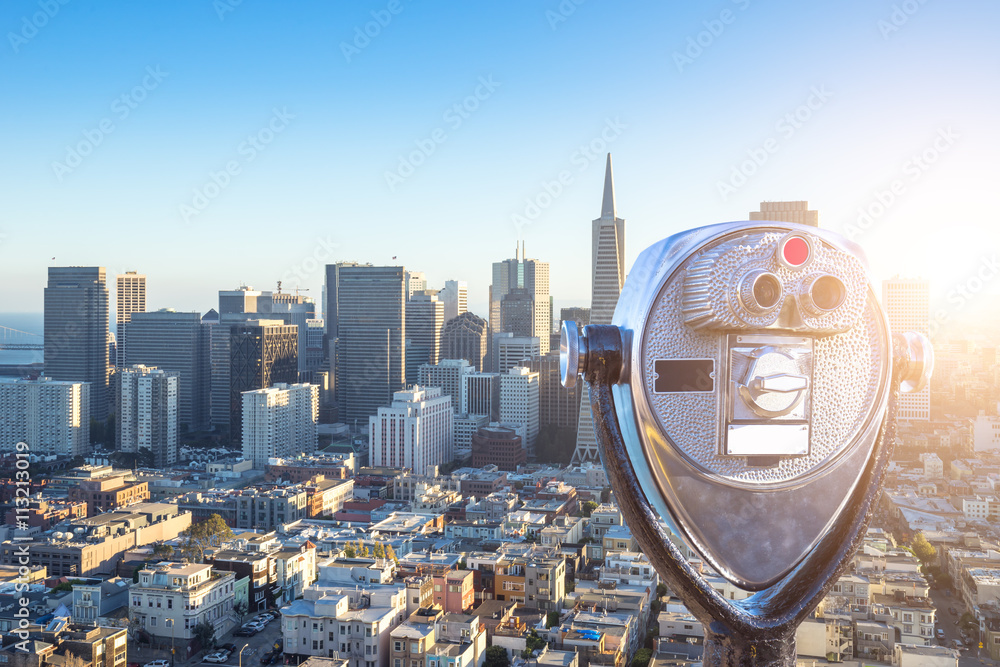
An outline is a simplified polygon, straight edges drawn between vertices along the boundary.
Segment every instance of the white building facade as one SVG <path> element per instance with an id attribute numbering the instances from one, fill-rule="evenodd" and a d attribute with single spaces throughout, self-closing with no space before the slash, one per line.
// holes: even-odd
<path id="1" fill-rule="evenodd" d="M 317 444 L 318 386 L 304 383 L 288 385 L 279 383 L 271 387 L 242 393 L 242 418 L 243 458 L 252 461 L 255 469 L 264 469 L 269 458 L 314 453 Z"/>
<path id="2" fill-rule="evenodd" d="M 160 467 L 171 465 L 177 461 L 177 445 L 179 426 L 179 400 L 178 391 L 179 379 L 177 374 L 142 365 L 134 365 L 117 370 L 115 381 L 118 391 L 118 424 L 116 445 L 118 450 L 124 452 L 150 452 L 155 466 Z"/>
<path id="3" fill-rule="evenodd" d="M 0 450 L 11 451 L 19 441 L 26 443 L 31 454 L 64 456 L 71 457 L 90 452 L 89 422 L 90 418 L 90 384 L 82 382 L 56 381 L 43 377 L 36 380 L 0 380 L 0 415 L 5 416 L 0 421 Z"/>
<path id="4" fill-rule="evenodd" d="M 522 366 L 514 366 L 500 378 L 500 422 L 506 425 L 514 426 L 524 445 L 529 457 L 534 456 L 539 427 L 539 373 L 533 372 Z"/>
<path id="5" fill-rule="evenodd" d="M 378 414 L 369 418 L 370 448 L 371 465 L 408 468 L 416 472 L 422 472 L 432 465 L 442 465 L 452 460 L 454 456 L 453 410 L 451 396 L 444 395 L 441 388 L 415 385 L 409 389 L 394 393 L 392 406 L 378 408 Z"/>

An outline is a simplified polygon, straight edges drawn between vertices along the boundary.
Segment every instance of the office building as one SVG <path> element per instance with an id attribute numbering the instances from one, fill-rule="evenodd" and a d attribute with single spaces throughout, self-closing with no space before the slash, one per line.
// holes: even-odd
<path id="1" fill-rule="evenodd" d="M 494 335 L 493 340 L 494 358 L 492 371 L 502 374 L 506 373 L 511 368 L 518 365 L 526 364 L 533 358 L 541 354 L 540 338 L 534 337 L 515 336 L 511 333 L 500 333 Z"/>
<path id="2" fill-rule="evenodd" d="M 117 355 L 116 364 L 118 368 L 125 366 L 125 349 L 127 345 L 126 325 L 130 320 L 132 313 L 146 311 L 146 275 L 131 271 L 116 276 L 117 291 L 116 296 L 116 324 L 117 330 L 116 349 Z"/>
<path id="3" fill-rule="evenodd" d="M 263 293 L 255 290 L 250 286 L 243 285 L 233 290 L 219 290 L 219 307 L 218 311 L 220 316 L 229 314 L 254 313 L 258 312 L 257 300 Z"/>
<path id="4" fill-rule="evenodd" d="M 923 279 L 903 278 L 896 276 L 883 282 L 882 304 L 885 309 L 891 331 L 901 333 L 910 331 L 927 335 L 929 331 L 929 282 Z M 899 397 L 898 418 L 909 421 L 930 421 L 930 389 L 929 384 L 919 392 L 903 394 Z"/>
<path id="5" fill-rule="evenodd" d="M 365 420 L 391 401 L 393 393 L 403 388 L 405 381 L 405 302 L 406 290 L 405 269 L 401 267 L 379 267 L 354 263 L 327 266 L 327 337 L 332 344 L 331 361 L 335 363 L 335 391 L 340 420 L 352 425 Z"/>
<path id="6" fill-rule="evenodd" d="M 444 322 L 444 305 L 433 291 L 424 291 L 412 292 L 405 306 L 406 326 L 406 384 L 410 385 L 418 382 L 419 368 L 425 364 L 437 364 L 440 358 L 441 334 Z"/>
<path id="7" fill-rule="evenodd" d="M 108 414 L 110 368 L 108 341 L 109 298 L 106 282 L 106 270 L 102 267 L 48 267 L 48 284 L 44 290 L 44 374 L 52 380 L 90 383 L 89 418 L 104 422 Z"/>
<path id="8" fill-rule="evenodd" d="M 499 421 L 500 387 L 500 374 L 475 372 L 465 374 L 462 378 L 463 386 L 461 394 L 461 401 L 460 412 L 475 415 L 484 415 L 491 421 Z"/>
<path id="9" fill-rule="evenodd" d="M 436 387 L 441 389 L 443 395 L 451 397 L 452 406 L 456 413 L 461 411 L 463 400 L 463 377 L 474 372 L 470 363 L 463 359 L 444 359 L 436 364 L 426 364 L 420 367 L 418 374 L 417 383 L 425 387 Z"/>
<path id="10" fill-rule="evenodd" d="M 760 203 L 760 211 L 749 211 L 749 221 L 767 221 L 790 222 L 815 227 L 819 226 L 817 210 L 809 210 L 807 201 L 772 201 Z"/>
<path id="11" fill-rule="evenodd" d="M 516 366 L 500 376 L 500 422 L 506 425 L 516 425 L 518 433 L 521 437 L 528 457 L 533 458 L 539 429 L 539 374 L 521 366 Z"/>
<path id="12" fill-rule="evenodd" d="M 242 438 L 243 458 L 252 461 L 255 469 L 263 470 L 271 458 L 285 458 L 302 454 L 312 454 L 317 446 L 318 386 L 310 384 L 287 384 L 279 383 L 267 388 L 244 392 L 242 396 Z"/>
<path id="13" fill-rule="evenodd" d="M 0 450 L 11 451 L 17 442 L 27 443 L 32 454 L 71 457 L 90 453 L 90 383 L 57 381 L 44 376 L 36 380 L 0 378 Z"/>
<path id="14" fill-rule="evenodd" d="M 436 387 L 416 386 L 394 393 L 392 406 L 379 408 L 376 415 L 369 418 L 371 466 L 402 467 L 421 474 L 428 466 L 445 464 L 453 460 L 453 416 L 452 399 Z"/>
<path id="15" fill-rule="evenodd" d="M 405 271 L 405 285 L 406 299 L 409 300 L 415 292 L 423 292 L 427 290 L 427 282 L 425 273 L 421 272 Z"/>
<path id="16" fill-rule="evenodd" d="M 482 415 L 462 413 L 463 414 L 456 414 L 453 421 L 454 427 L 454 442 L 455 460 L 465 460 L 472 457 L 472 439 L 476 432 L 491 421 L 490 417 L 486 415 Z"/>
<path id="17" fill-rule="evenodd" d="M 444 305 L 444 319 L 446 323 L 468 311 L 468 285 L 466 281 L 460 281 L 450 280 L 445 282 L 444 288 L 438 292 L 438 297 Z"/>
<path id="18" fill-rule="evenodd" d="M 297 352 L 298 334 L 296 325 L 288 325 L 279 320 L 267 320 L 262 319 L 231 325 L 230 333 L 230 442 L 242 444 L 243 403 L 242 392 L 264 389 L 280 383 L 295 384 L 298 378 L 297 365 Z"/>
<path id="19" fill-rule="evenodd" d="M 323 370 L 323 360 L 325 356 L 324 342 L 325 336 L 325 321 L 321 318 L 313 318 L 306 320 L 306 348 L 306 355 L 305 372 L 310 373 L 314 373 Z"/>
<path id="20" fill-rule="evenodd" d="M 178 379 L 177 395 L 180 427 L 189 431 L 200 431 L 208 428 L 210 412 L 211 367 L 209 330 L 203 326 L 200 314 L 196 312 L 179 312 L 169 309 L 163 309 L 153 312 L 135 312 L 126 328 L 129 344 L 126 353 L 126 366 L 142 365 L 177 374 Z"/>
<path id="21" fill-rule="evenodd" d="M 486 321 L 470 312 L 464 312 L 452 319 L 446 320 L 441 339 L 441 357 L 451 359 L 466 359 L 476 371 L 486 371 L 491 362 L 488 355 L 489 345 L 488 325 Z"/>
<path id="22" fill-rule="evenodd" d="M 517 471 L 519 466 L 527 462 L 526 453 L 521 437 L 511 426 L 503 426 L 497 423 L 492 423 L 480 428 L 473 436 L 471 441 L 472 457 L 472 467 L 481 468 L 487 465 L 496 465 L 499 470 Z"/>
<path id="23" fill-rule="evenodd" d="M 543 354 L 549 351 L 549 335 L 551 331 L 551 307 L 549 291 L 549 264 L 535 259 L 526 259 L 522 246 L 516 250 L 515 258 L 494 263 L 490 293 L 490 326 L 493 333 L 508 332 L 520 336 L 539 337 Z"/>
<path id="24" fill-rule="evenodd" d="M 580 388 L 582 384 L 578 382 L 573 388 L 566 388 L 561 384 L 559 350 L 552 350 L 549 354 L 532 358 L 527 367 L 539 374 L 539 418 L 540 428 L 547 426 L 554 426 L 562 428 L 577 428 L 579 414 Z"/>
<path id="25" fill-rule="evenodd" d="M 615 308 L 624 282 L 625 272 L 625 221 L 617 216 L 615 202 L 611 155 L 607 159 L 601 216 L 592 222 L 592 297 L 589 324 L 611 324 Z M 593 426 L 588 387 L 584 385 L 581 391 L 577 432 L 577 440 L 572 463 L 599 462 L 600 458 Z"/>
<path id="26" fill-rule="evenodd" d="M 300 295 L 297 289 L 295 294 L 280 292 L 280 281 L 278 292 L 263 291 L 257 299 L 257 314 L 269 319 L 279 320 L 298 327 L 298 370 L 301 374 L 307 370 L 307 337 L 308 333 L 307 322 L 316 318 L 316 302 L 311 298 Z"/>
<path id="27" fill-rule="evenodd" d="M 178 391 L 179 379 L 177 374 L 141 365 L 134 365 L 117 370 L 115 375 L 116 391 L 118 403 L 116 441 L 116 450 L 123 452 L 143 454 L 147 464 L 161 469 L 177 462 L 179 423 Z"/>

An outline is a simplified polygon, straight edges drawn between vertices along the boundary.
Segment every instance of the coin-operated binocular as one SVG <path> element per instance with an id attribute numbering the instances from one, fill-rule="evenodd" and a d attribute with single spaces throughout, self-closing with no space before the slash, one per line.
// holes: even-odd
<path id="1" fill-rule="evenodd" d="M 849 562 L 864 533 L 881 489 L 893 439 L 897 393 L 922 389 L 930 376 L 934 358 L 928 339 L 916 333 L 891 333 L 869 277 L 861 248 L 825 230 L 777 221 L 717 225 L 686 231 L 655 244 L 640 255 L 623 288 L 611 325 L 592 325 L 579 332 L 573 322 L 563 323 L 561 350 L 562 382 L 570 387 L 581 373 L 589 385 L 596 434 L 616 498 L 634 535 L 661 575 L 706 627 L 705 665 L 795 665 L 794 629 L 812 611 Z M 755 593 L 743 601 L 725 600 L 694 571 L 668 537 L 661 519 L 734 585 Z"/>

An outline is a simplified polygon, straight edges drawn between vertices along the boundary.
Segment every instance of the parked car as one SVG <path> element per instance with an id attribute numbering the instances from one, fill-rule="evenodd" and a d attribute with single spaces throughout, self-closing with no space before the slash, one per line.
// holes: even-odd
<path id="1" fill-rule="evenodd" d="M 224 649 L 231 653 L 236 651 L 236 644 L 232 643 L 227 643 L 220 646 L 221 649 Z"/>
<path id="2" fill-rule="evenodd" d="M 272 653 L 267 653 L 262 655 L 260 659 L 260 664 L 265 666 L 270 665 L 273 661 L 274 657 Z"/>
<path id="3" fill-rule="evenodd" d="M 170 667 L 170 660 L 155 660 L 144 664 L 143 667 Z"/>
<path id="4" fill-rule="evenodd" d="M 205 656 L 203 659 L 204 662 L 213 663 L 223 663 L 227 661 L 230 653 L 223 651 L 217 651 Z"/>
<path id="5" fill-rule="evenodd" d="M 943 630 L 943 629 L 938 628 L 936 631 L 936 635 L 937 639 L 943 641 L 945 638 L 945 634 Z"/>
<path id="6" fill-rule="evenodd" d="M 950 606 L 948 609 L 949 613 L 953 615 L 957 615 L 958 613 L 955 607 L 954 606 Z"/>
<path id="7" fill-rule="evenodd" d="M 259 632 L 260 628 L 244 626 L 239 629 L 233 633 L 234 636 L 241 637 L 251 637 Z M 153 666 L 156 667 L 166 667 L 165 665 L 163 666 Z M 149 667 L 148 665 L 143 667 Z"/>
<path id="8" fill-rule="evenodd" d="M 265 625 L 271 622 L 274 619 L 270 615 L 266 614 L 262 614 L 255 617 L 254 621 Z"/>

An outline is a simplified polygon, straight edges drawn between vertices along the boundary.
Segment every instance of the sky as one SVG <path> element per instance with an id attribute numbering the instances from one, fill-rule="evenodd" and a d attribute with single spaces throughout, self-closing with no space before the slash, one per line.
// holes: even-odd
<path id="1" fill-rule="evenodd" d="M 491 262 L 512 257 L 519 239 L 531 257 L 549 262 L 555 306 L 590 305 L 590 221 L 599 216 L 606 154 L 612 152 L 618 214 L 626 220 L 626 266 L 649 244 L 686 228 L 746 218 L 763 200 L 807 200 L 824 226 L 862 244 L 877 281 L 897 274 L 930 278 L 933 300 L 952 312 L 1000 291 L 995 195 L 1000 151 L 1000 51 L 997 3 L 927 0 L 813 3 L 724 0 L 697 3 L 549 0 L 527 3 L 437 3 L 415 0 L 361 2 L 188 0 L 100 3 L 81 0 L 6 0 L 0 4 L 0 178 L 5 196 L 0 223 L 0 312 L 41 312 L 47 266 L 105 265 L 110 276 L 130 269 L 147 274 L 147 307 L 204 311 L 217 305 L 217 291 L 248 283 L 258 289 L 297 288 L 320 301 L 324 263 L 356 260 L 426 272 L 430 288 L 452 279 L 468 281 L 470 309 L 485 316 Z"/>

